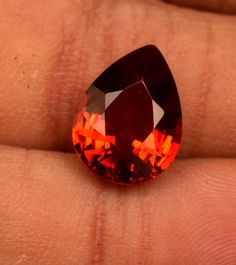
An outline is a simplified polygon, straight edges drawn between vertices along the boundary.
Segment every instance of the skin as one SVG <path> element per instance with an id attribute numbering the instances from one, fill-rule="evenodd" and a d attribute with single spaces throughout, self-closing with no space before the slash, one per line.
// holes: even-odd
<path id="1" fill-rule="evenodd" d="M 203 12 L 151 0 L 115 1 L 84 1 L 80 0 L 42 1 L 31 0 L 11 1 L 2 0 L 0 4 L 1 21 L 0 26 L 0 188 L 0 265 L 84 265 L 88 264 L 139 265 L 236 265 L 236 95 L 236 51 L 236 17 L 220 14 Z M 184 122 L 183 141 L 179 157 L 169 169 L 156 180 L 130 187 L 114 186 L 97 178 L 81 164 L 72 152 L 71 127 L 76 108 L 82 108 L 85 99 L 84 92 L 93 80 L 112 62 L 132 50 L 150 43 L 156 44 L 165 57 L 175 78 L 181 99 Z M 205 1 L 205 9 L 215 10 L 220 1 L 210 2 Z"/>
<path id="2" fill-rule="evenodd" d="M 196 8 L 202 10 L 209 11 L 213 11 L 223 13 L 230 14 L 234 15 L 236 12 L 236 1 L 234 0 L 206 0 L 208 1 L 200 0 L 162 0 L 167 3 L 171 3 L 192 8 Z"/>

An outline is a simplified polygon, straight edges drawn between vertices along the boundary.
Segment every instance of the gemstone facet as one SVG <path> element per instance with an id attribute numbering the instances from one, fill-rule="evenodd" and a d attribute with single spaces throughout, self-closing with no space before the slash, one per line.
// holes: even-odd
<path id="1" fill-rule="evenodd" d="M 178 94 L 174 79 L 168 66 L 164 58 L 156 47 L 152 45 L 147 45 L 128 54 L 117 61 L 105 70 L 93 83 L 87 90 L 87 103 L 84 109 L 76 114 L 72 133 L 73 143 L 77 154 L 88 167 L 97 174 L 110 181 L 121 184 L 131 184 L 154 178 L 171 164 L 175 157 L 178 151 L 181 139 L 182 129 L 182 121 L 181 108 Z"/>

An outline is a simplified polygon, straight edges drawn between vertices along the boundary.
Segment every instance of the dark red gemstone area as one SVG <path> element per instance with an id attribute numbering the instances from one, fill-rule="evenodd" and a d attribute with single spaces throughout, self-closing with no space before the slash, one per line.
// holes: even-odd
<path id="1" fill-rule="evenodd" d="M 178 151 L 181 139 L 182 124 L 181 109 L 178 93 L 172 74 L 165 60 L 158 49 L 152 45 L 148 45 L 132 52 L 118 60 L 103 72 L 94 82 L 87 91 L 88 100 L 85 108 L 77 113 L 73 128 L 73 141 L 76 152 L 83 161 L 91 170 L 105 179 L 120 184 L 132 184 L 154 178 L 171 164 L 175 157 Z"/>

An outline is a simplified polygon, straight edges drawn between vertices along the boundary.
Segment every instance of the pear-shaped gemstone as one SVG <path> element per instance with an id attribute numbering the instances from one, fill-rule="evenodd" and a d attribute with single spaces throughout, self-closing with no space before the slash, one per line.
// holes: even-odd
<path id="1" fill-rule="evenodd" d="M 132 52 L 121 58 L 105 70 L 93 83 L 87 90 L 88 99 L 85 108 L 77 113 L 73 128 L 73 141 L 75 149 L 77 153 L 88 167 L 97 174 L 110 181 L 121 184 L 131 184 L 154 178 L 171 164 L 175 157 L 178 151 L 181 139 L 182 124 L 181 109 L 178 93 L 172 74 L 165 60 L 158 49 L 152 45 L 148 45 Z"/>

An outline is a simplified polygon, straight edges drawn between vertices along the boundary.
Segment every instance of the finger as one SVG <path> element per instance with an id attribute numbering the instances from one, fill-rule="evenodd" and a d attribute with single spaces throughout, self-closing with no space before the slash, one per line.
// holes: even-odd
<path id="1" fill-rule="evenodd" d="M 1 147 L 0 154 L 0 191 L 1 195 L 0 206 L 0 256 L 4 265 L 16 264 L 23 260 L 25 265 L 44 264 L 52 265 L 75 264 L 120 264 L 145 264 L 154 265 L 163 264 L 176 265 L 180 264 L 231 265 L 236 264 L 236 232 L 235 228 L 236 214 L 236 159 L 185 159 L 179 160 L 156 180 L 132 187 L 116 187 L 101 181 L 81 166 L 75 157 L 69 154 L 41 151 L 25 151 L 21 149 Z"/>
<path id="2" fill-rule="evenodd" d="M 112 62 L 131 50 L 149 43 L 154 43 L 160 48 L 169 64 L 175 77 L 181 98 L 184 122 L 184 131 L 182 149 L 182 156 L 236 156 L 236 128 L 235 123 L 236 107 L 235 102 L 236 94 L 235 57 L 235 35 L 236 23 L 234 18 L 215 15 L 203 15 L 197 12 L 171 8 L 161 3 L 152 4 L 148 2 L 135 3 L 120 1 L 112 6 L 108 0 L 104 0 L 98 6 L 95 2 L 78 2 L 61 1 L 56 4 L 52 4 L 35 1 L 24 1 L 24 4 L 11 6 L 10 1 L 1 6 L 0 11 L 3 15 L 0 32 L 2 37 L 0 43 L 1 56 L 0 65 L 1 69 L 0 76 L 2 83 L 0 90 L 0 139 L 1 143 L 32 148 L 67 150 L 71 143 L 71 127 L 76 107 L 82 108 L 84 100 L 84 93 L 92 81 Z"/>
<path id="3" fill-rule="evenodd" d="M 213 11 L 222 13 L 235 14 L 236 14 L 236 4 L 235 0 L 226 0 L 228 1 L 222 0 L 209 0 L 205 1 L 193 0 L 164 0 L 164 2 L 170 3 L 174 3 L 183 6 L 195 8 L 209 11 Z"/>

